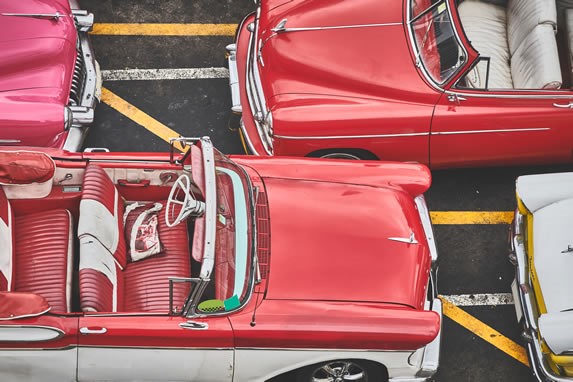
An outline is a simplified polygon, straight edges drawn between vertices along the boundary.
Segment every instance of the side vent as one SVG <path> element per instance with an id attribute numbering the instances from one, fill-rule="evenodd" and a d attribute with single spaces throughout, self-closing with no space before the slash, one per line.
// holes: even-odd
<path id="1" fill-rule="evenodd" d="M 256 211 L 257 243 L 257 252 L 262 279 L 266 279 L 268 275 L 270 260 L 270 226 L 268 204 L 266 193 L 260 190 L 256 207 Z"/>

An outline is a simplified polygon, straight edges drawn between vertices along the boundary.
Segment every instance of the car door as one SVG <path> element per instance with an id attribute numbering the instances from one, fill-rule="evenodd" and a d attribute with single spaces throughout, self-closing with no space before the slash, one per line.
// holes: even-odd
<path id="1" fill-rule="evenodd" d="M 189 319 L 179 316 L 130 314 L 126 315 L 113 314 L 103 315 L 86 315 L 79 320 L 78 381 L 185 381 L 218 382 L 231 381 L 233 374 L 233 338 L 232 331 L 228 318 L 223 316 Z"/>
<path id="2" fill-rule="evenodd" d="M 569 90 L 493 91 L 465 90 L 450 90 L 444 93 L 437 104 L 432 122 L 430 141 L 430 163 L 432 168 L 439 168 L 455 166 L 479 166 L 566 162 L 572 160 L 573 146 L 573 93 Z"/>
<path id="3" fill-rule="evenodd" d="M 76 345 L 77 338 L 78 318 L 73 316 L 60 316 L 46 314 L 34 317 L 26 317 L 0 321 L 0 381 L 36 380 L 41 381 L 76 381 L 77 349 Z"/>

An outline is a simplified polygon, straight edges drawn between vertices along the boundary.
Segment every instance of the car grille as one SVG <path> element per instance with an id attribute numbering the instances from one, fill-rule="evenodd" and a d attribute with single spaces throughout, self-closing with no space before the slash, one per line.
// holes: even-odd
<path id="1" fill-rule="evenodd" d="M 84 87 L 86 76 L 86 71 L 85 64 L 82 53 L 81 48 L 78 43 L 77 56 L 71 85 L 69 101 L 69 105 L 74 106 L 81 105 L 82 94 Z"/>
<path id="2" fill-rule="evenodd" d="M 267 279 L 270 262 L 270 226 L 268 206 L 267 198 L 265 192 L 259 192 L 256 208 L 257 245 L 257 253 L 260 269 L 262 279 Z"/>

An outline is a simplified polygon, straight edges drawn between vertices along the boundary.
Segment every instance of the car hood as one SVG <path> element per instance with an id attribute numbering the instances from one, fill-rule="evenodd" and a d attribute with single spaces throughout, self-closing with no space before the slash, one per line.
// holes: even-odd
<path id="1" fill-rule="evenodd" d="M 425 298 L 430 266 L 430 257 L 425 235 L 412 196 L 400 188 L 378 187 L 332 182 L 270 177 L 263 177 L 268 197 L 271 228 L 271 260 L 266 298 L 283 300 L 384 302 L 422 308 Z M 406 240 L 413 234 L 419 244 L 411 244 L 389 239 L 402 238 Z"/>
<path id="2" fill-rule="evenodd" d="M 401 1 L 358 0 L 350 2 L 338 1 L 298 1 L 294 0 L 270 9 L 276 2 L 262 7 L 257 31 L 260 51 L 259 70 L 268 107 L 272 109 L 274 96 L 282 94 L 323 94 L 353 97 L 379 98 L 381 94 L 394 99 L 408 99 L 403 89 L 414 89 L 424 85 L 413 63 L 405 27 L 402 20 L 403 6 Z M 271 30 L 284 21 L 285 31 L 276 33 Z"/>
<path id="3" fill-rule="evenodd" d="M 15 1 L 1 2 L 0 7 L 0 13 L 37 14 L 53 14 L 57 12 L 63 16 L 56 20 L 52 19 L 16 16 L 0 15 L 0 50 L 2 54 L 0 58 L 0 92 L 36 88 L 49 88 L 54 89 L 53 96 L 61 96 L 60 103 L 67 102 L 76 55 L 76 44 L 77 34 L 69 6 L 65 1 L 34 0 L 25 2 Z M 66 89 L 66 93 L 61 93 L 57 89 Z"/>

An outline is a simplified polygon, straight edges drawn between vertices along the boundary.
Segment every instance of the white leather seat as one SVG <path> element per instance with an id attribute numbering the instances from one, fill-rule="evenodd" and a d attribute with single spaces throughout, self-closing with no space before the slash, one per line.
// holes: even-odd
<path id="1" fill-rule="evenodd" d="M 568 55 L 570 62 L 570 68 L 572 68 L 571 78 L 573 78 L 573 8 L 565 10 L 565 15 L 566 38 L 568 42 L 567 46 L 568 48 Z"/>
<path id="2" fill-rule="evenodd" d="M 465 32 L 473 46 L 479 52 L 481 56 L 490 57 L 489 88 L 505 89 L 510 88 L 559 88 L 562 83 L 561 72 L 555 34 L 557 23 L 557 13 L 555 0 L 508 0 L 507 9 L 498 5 L 472 0 L 466 0 L 459 5 L 458 10 Z M 479 79 L 485 82 L 485 73 L 480 73 Z M 485 83 L 474 84 L 477 87 L 485 87 Z"/>

